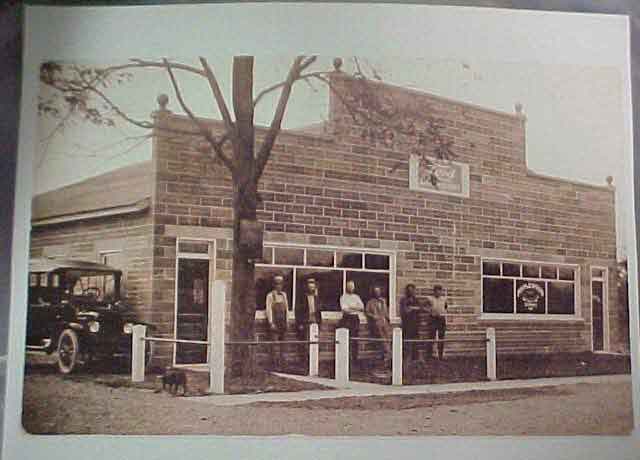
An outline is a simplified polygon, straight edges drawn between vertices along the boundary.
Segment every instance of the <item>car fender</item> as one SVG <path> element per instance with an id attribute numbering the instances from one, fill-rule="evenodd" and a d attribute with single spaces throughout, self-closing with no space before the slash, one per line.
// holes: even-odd
<path id="1" fill-rule="evenodd" d="M 80 323 L 76 322 L 70 322 L 63 326 L 63 328 L 68 328 L 80 333 L 84 333 L 86 330 L 86 326 Z"/>

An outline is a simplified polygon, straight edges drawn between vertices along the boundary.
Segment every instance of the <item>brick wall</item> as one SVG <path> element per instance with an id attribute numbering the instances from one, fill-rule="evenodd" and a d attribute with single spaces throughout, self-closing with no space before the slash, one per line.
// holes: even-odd
<path id="1" fill-rule="evenodd" d="M 420 296 L 428 293 L 434 283 L 444 284 L 450 296 L 449 331 L 464 334 L 481 331 L 488 326 L 496 327 L 500 352 L 545 351 L 574 351 L 590 349 L 591 327 L 589 267 L 594 264 L 609 267 L 609 299 L 612 349 L 628 349 L 615 297 L 615 239 L 614 192 L 610 189 L 543 177 L 526 170 L 525 121 L 522 115 L 502 113 L 399 88 L 380 85 L 379 90 L 390 94 L 400 106 L 427 107 L 443 121 L 443 134 L 453 141 L 458 160 L 470 165 L 470 198 L 463 198 L 409 190 L 408 162 L 413 140 L 400 138 L 390 144 L 362 138 L 362 129 L 334 96 L 331 100 L 327 135 L 313 135 L 300 132 L 283 132 L 279 137 L 259 187 L 263 201 L 257 213 L 266 230 L 265 241 L 281 241 L 362 248 L 378 248 L 396 251 L 396 281 L 399 296 L 406 282 L 417 283 Z M 231 181 L 223 167 L 197 150 L 197 136 L 160 136 L 155 140 L 153 157 L 156 179 L 153 207 L 154 231 L 153 304 L 166 334 L 172 331 L 175 273 L 175 236 L 181 232 L 207 235 L 215 228 L 228 236 L 218 242 L 217 277 L 230 280 Z M 488 257 L 575 264 L 580 265 L 580 300 L 582 320 L 481 320 L 480 257 Z M 158 115 L 160 121 L 173 128 L 189 129 L 188 119 L 167 112 Z M 335 86 L 347 91 L 351 81 L 336 77 Z M 221 123 L 210 121 L 212 129 L 221 130 Z M 258 129 L 258 145 L 265 132 Z"/>

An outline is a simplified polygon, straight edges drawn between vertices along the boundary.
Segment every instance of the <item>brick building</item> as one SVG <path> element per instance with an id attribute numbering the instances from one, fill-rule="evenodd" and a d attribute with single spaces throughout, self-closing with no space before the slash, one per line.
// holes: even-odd
<path id="1" fill-rule="evenodd" d="M 439 121 L 443 138 L 451 142 L 456 161 L 426 161 L 416 151 L 423 143 L 420 136 L 371 135 L 334 94 L 330 97 L 328 122 L 308 128 L 281 132 L 260 185 L 261 202 L 258 215 L 265 228 L 263 259 L 256 264 L 258 297 L 255 328 L 260 336 L 264 331 L 264 298 L 274 274 L 283 274 L 292 308 L 307 277 L 318 280 L 324 320 L 321 335 L 331 335 L 339 315 L 338 299 L 347 280 L 354 280 L 365 303 L 373 283 L 381 284 L 388 298 L 393 322 L 398 320 L 397 304 L 407 282 L 417 284 L 419 296 L 428 294 L 434 284 L 444 285 L 449 297 L 448 336 L 462 337 L 496 327 L 498 353 L 571 351 L 628 351 L 627 314 L 615 299 L 616 245 L 614 186 L 598 186 L 538 175 L 527 168 L 525 150 L 525 118 L 518 106 L 515 113 L 505 113 L 377 82 L 372 89 L 379 98 L 407 108 L 415 122 L 426 107 Z M 206 337 L 211 280 L 231 278 L 231 178 L 222 165 L 200 153 L 198 136 L 179 135 L 160 129 L 153 141 L 151 162 L 135 165 L 34 197 L 32 255 L 61 256 L 106 262 L 124 269 L 127 294 L 144 318 L 158 326 L 160 336 L 201 339 Z M 184 345 L 159 349 L 159 362 L 180 364 L 204 362 L 207 358 L 204 347 Z M 158 127 L 192 131 L 189 120 L 162 108 L 154 114 Z M 354 81 L 336 72 L 332 82 L 345 96 L 354 93 Z M 480 351 L 468 343 L 446 345 L 449 354 Z M 210 120 L 212 130 L 222 130 L 222 123 Z M 266 131 L 257 129 L 258 144 Z"/>

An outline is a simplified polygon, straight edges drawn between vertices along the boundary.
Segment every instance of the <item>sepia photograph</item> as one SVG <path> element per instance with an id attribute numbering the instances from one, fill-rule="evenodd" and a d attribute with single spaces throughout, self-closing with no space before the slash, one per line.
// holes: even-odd
<path id="1" fill-rule="evenodd" d="M 526 55 L 514 61 L 518 40 L 501 59 L 468 41 L 483 40 L 478 27 L 452 45 L 469 53 L 425 50 L 394 54 L 374 44 L 319 53 L 239 52 L 212 32 L 206 47 L 179 54 L 156 47 L 152 54 L 133 52 L 120 59 L 91 55 L 74 59 L 52 53 L 38 63 L 31 170 L 32 178 L 25 326 L 21 424 L 28 434 L 327 436 L 530 436 L 629 435 L 633 429 L 630 316 L 629 259 L 636 257 L 630 144 L 628 62 L 604 59 L 602 49 L 583 63 Z M 624 46 L 629 24 L 621 18 L 590 15 L 571 32 L 582 35 L 596 27 L 602 41 Z M 431 35 L 433 48 L 451 38 L 433 19 L 408 25 L 405 36 Z M 364 14 L 362 27 L 375 31 L 376 23 Z M 493 19 L 495 24 L 507 24 L 508 16 Z"/>

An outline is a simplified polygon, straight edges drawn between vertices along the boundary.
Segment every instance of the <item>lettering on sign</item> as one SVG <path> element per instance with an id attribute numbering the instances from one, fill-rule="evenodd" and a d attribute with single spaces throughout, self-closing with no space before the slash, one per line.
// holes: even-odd
<path id="1" fill-rule="evenodd" d="M 411 190 L 423 191 L 458 196 L 469 197 L 469 166 L 463 163 L 447 160 L 442 160 L 434 158 L 427 158 L 417 155 L 410 156 L 409 184 Z"/>

